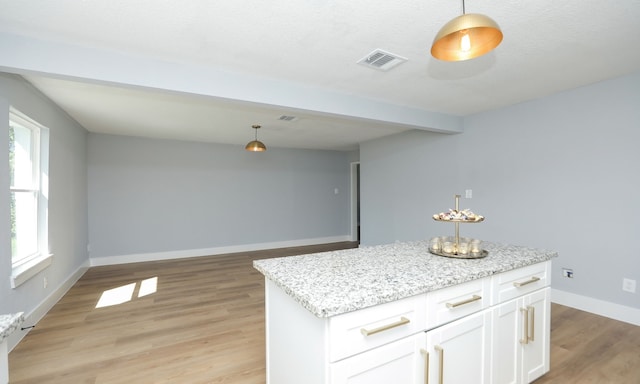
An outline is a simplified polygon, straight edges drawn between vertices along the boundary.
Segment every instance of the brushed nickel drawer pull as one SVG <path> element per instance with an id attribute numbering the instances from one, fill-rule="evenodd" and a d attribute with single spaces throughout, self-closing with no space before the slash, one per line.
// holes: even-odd
<path id="1" fill-rule="evenodd" d="M 444 351 L 442 347 L 438 345 L 434 345 L 434 349 L 439 352 L 439 378 L 438 382 L 439 384 L 443 384 L 444 374 L 443 375 L 444 365 Z"/>
<path id="2" fill-rule="evenodd" d="M 463 300 L 459 302 L 453 303 L 446 303 L 447 308 L 454 308 L 463 305 L 483 299 L 482 298 L 482 297 L 478 295 L 474 295 L 469 299 Z"/>
<path id="3" fill-rule="evenodd" d="M 424 349 L 420 349 L 421 354 L 424 356 L 425 369 L 424 370 L 424 378 L 425 376 L 424 382 L 425 384 L 429 384 L 429 353 Z"/>
<path id="4" fill-rule="evenodd" d="M 512 284 L 516 287 L 519 287 L 533 283 L 539 281 L 540 279 L 539 277 L 533 276 L 535 277 L 531 277 L 529 280 L 522 282 L 515 282 Z"/>
<path id="5" fill-rule="evenodd" d="M 527 309 L 530 315 L 530 319 L 529 323 L 530 327 L 530 336 L 528 336 L 528 340 L 530 341 L 534 341 L 535 331 L 535 307 L 531 306 L 528 306 Z"/>
<path id="6" fill-rule="evenodd" d="M 410 320 L 404 317 L 401 317 L 399 321 L 386 325 L 370 330 L 364 329 L 366 328 L 361 328 L 361 332 L 364 336 L 368 336 L 394 328 L 400 326 L 410 323 Z"/>
<path id="7" fill-rule="evenodd" d="M 522 313 L 523 321 L 523 328 L 522 339 L 520 339 L 520 343 L 523 344 L 528 344 L 529 338 L 529 333 L 528 335 L 529 329 L 529 310 L 526 308 L 520 308 L 520 312 Z"/>

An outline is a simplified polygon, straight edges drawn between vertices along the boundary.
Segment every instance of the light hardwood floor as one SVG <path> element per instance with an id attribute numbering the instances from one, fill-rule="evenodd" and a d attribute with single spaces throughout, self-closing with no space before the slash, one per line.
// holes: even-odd
<path id="1" fill-rule="evenodd" d="M 564 306 L 552 303 L 551 312 L 551 357 L 550 372 L 534 382 L 537 384 L 555 383 L 560 384 L 609 384 L 640 384 L 640 327 Z"/>
<path id="2" fill-rule="evenodd" d="M 205 383 L 261 384 L 265 382 L 264 295 L 264 277 L 252 268 L 252 260 L 352 247 L 353 242 L 177 260 L 91 268 L 37 325 L 9 355 L 10 379 L 13 384 L 36 383 Z M 640 327 L 630 325 L 554 304 L 552 308 L 552 352 L 551 371 L 535 383 L 640 383 Z M 103 292 L 119 288 L 131 299 L 120 304 L 96 308 Z M 157 277 L 157 291 L 145 295 L 146 282 L 151 282 Z"/>

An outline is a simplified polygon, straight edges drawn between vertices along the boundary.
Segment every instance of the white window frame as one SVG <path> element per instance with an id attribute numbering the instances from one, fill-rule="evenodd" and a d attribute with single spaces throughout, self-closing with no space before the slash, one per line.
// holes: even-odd
<path id="1" fill-rule="evenodd" d="M 11 254 L 12 267 L 11 287 L 15 288 L 22 284 L 50 265 L 52 260 L 48 245 L 48 193 L 49 129 L 12 107 L 9 112 L 9 125 L 16 124 L 32 131 L 31 149 L 33 168 L 32 184 L 28 186 L 10 186 L 11 192 L 32 192 L 36 194 L 37 247 L 36 252 L 14 260 L 15 255 Z"/>

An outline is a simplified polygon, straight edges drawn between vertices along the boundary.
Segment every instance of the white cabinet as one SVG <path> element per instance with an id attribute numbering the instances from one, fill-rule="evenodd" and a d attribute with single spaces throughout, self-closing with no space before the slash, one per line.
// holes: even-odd
<path id="1" fill-rule="evenodd" d="M 426 350 L 429 354 L 429 383 L 479 383 L 503 384 L 529 383 L 540 377 L 549 370 L 550 289 L 548 287 L 460 319 L 427 332 Z"/>
<path id="2" fill-rule="evenodd" d="M 420 384 L 425 383 L 424 375 L 425 371 L 419 367 L 424 367 L 426 355 L 423 347 L 425 334 L 422 332 L 417 334 L 331 364 L 331 384 L 356 384 L 389 383 Z"/>
<path id="3" fill-rule="evenodd" d="M 523 308 L 527 309 L 527 313 L 529 317 L 527 327 L 530 331 L 527 341 L 522 343 L 522 383 L 529 383 L 538 378 L 549 371 L 550 351 L 550 288 L 546 288 L 542 290 L 528 295 L 523 300 Z"/>
<path id="4" fill-rule="evenodd" d="M 4 384 L 9 382 L 8 367 L 8 343 L 6 339 L 0 341 L 0 384 Z"/>
<path id="5" fill-rule="evenodd" d="M 472 383 L 476 384 L 490 383 L 490 367 L 489 363 L 491 342 L 490 311 L 484 310 L 427 332 L 426 348 L 429 363 L 428 367 L 429 383 Z"/>
<path id="6" fill-rule="evenodd" d="M 549 370 L 550 326 L 550 288 L 545 288 L 498 305 L 492 311 L 493 346 L 491 355 L 492 369 L 492 378 L 491 382 L 496 384 L 529 383 L 541 376 Z"/>
<path id="7" fill-rule="evenodd" d="M 496 383 L 529 383 L 549 371 L 550 299 L 550 261 L 522 268 L 392 302 L 326 318 L 317 318 L 269 280 L 266 280 L 267 383 L 272 384 L 402 384 L 433 383 L 443 384 Z"/>
<path id="8" fill-rule="evenodd" d="M 493 305 L 506 302 L 509 300 L 540 289 L 550 285 L 550 273 L 549 275 L 550 262 L 540 263 L 502 273 L 492 276 Z"/>
<path id="9" fill-rule="evenodd" d="M 520 337 L 522 337 L 522 327 L 520 324 L 523 314 L 519 313 L 522 306 L 521 300 L 515 299 L 499 305 L 492 312 L 493 345 L 492 352 L 492 382 L 504 384 L 513 384 L 520 383 L 521 373 L 521 364 L 519 364 L 521 353 Z"/>
<path id="10" fill-rule="evenodd" d="M 416 373 L 416 364 L 424 364 L 420 354 L 420 348 L 424 348 L 424 329 L 426 321 L 426 298 L 424 294 L 327 318 L 318 318 L 295 301 L 271 281 L 266 279 L 265 289 L 266 305 L 267 383 L 274 384 L 385 383 L 394 382 L 412 384 L 415 376 L 419 379 L 420 373 Z M 384 380 L 385 377 L 398 377 L 403 380 Z"/>
<path id="11" fill-rule="evenodd" d="M 419 295 L 404 299 L 328 318 L 329 354 L 329 360 L 334 362 L 383 345 L 408 336 L 414 335 L 424 330 L 425 316 L 425 295 Z"/>
<path id="12" fill-rule="evenodd" d="M 427 320 L 426 329 L 431 329 L 490 307 L 491 297 L 491 278 L 484 278 L 445 288 L 428 293 L 426 302 L 427 312 Z"/>

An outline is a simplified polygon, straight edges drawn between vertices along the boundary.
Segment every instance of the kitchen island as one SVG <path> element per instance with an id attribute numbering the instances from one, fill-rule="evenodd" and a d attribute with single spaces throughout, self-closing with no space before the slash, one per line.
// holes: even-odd
<path id="1" fill-rule="evenodd" d="M 14 314 L 0 314 L 0 384 L 5 384 L 9 382 L 8 361 L 8 343 L 7 339 L 12 332 L 19 328 L 24 320 L 24 314 L 22 312 Z"/>
<path id="2" fill-rule="evenodd" d="M 557 252 L 502 244 L 484 243 L 489 256 L 479 259 L 453 259 L 429 254 L 427 241 L 419 241 L 254 261 L 254 267 L 265 275 L 267 362 L 267 381 L 272 384 L 301 383 L 388 383 L 461 382 L 470 383 L 530 382 L 549 370 L 549 306 L 550 262 Z"/>

